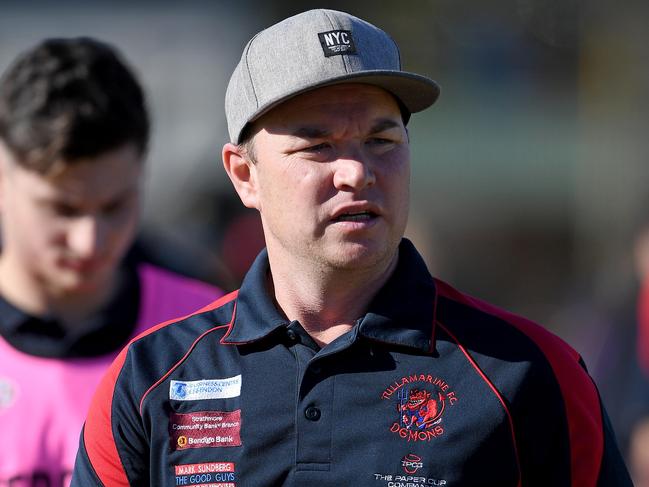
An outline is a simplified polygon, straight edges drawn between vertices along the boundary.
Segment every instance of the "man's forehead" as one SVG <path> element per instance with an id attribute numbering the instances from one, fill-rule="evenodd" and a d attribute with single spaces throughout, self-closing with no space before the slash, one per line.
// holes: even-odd
<path id="1" fill-rule="evenodd" d="M 136 190 L 140 185 L 140 176 L 138 170 L 130 171 L 121 171 L 119 177 L 107 178 L 105 173 L 93 171 L 94 167 L 87 165 L 87 167 L 71 165 L 63 168 L 60 172 L 53 176 L 42 174 L 36 171 L 18 166 L 15 169 L 15 174 L 22 183 L 23 187 L 28 189 L 34 194 L 46 199 L 67 200 L 71 201 L 101 199 L 126 195 L 129 191 Z"/>
<path id="2" fill-rule="evenodd" d="M 52 171 L 44 173 L 16 164 L 12 165 L 11 171 L 13 175 L 12 182 L 19 185 L 22 192 L 43 201 L 62 202 L 76 205 L 95 204 L 127 198 L 134 192 L 138 192 L 141 184 L 142 166 L 137 152 L 126 148 L 87 160 L 67 161 L 61 160 L 56 162 Z"/>

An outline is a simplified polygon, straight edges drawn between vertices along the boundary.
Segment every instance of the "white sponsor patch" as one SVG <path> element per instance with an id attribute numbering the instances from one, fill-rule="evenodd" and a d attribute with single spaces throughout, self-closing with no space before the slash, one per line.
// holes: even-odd
<path id="1" fill-rule="evenodd" d="M 230 378 L 209 380 L 207 379 L 192 381 L 180 381 L 172 380 L 170 386 L 170 399 L 186 401 L 193 400 L 216 399 L 232 398 L 240 396 L 242 377 L 238 375 Z"/>

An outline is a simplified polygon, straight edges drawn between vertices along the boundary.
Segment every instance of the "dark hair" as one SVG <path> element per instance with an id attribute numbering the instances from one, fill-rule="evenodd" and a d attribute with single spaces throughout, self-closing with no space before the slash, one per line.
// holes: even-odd
<path id="1" fill-rule="evenodd" d="M 20 165 L 44 173 L 49 172 L 56 161 L 70 162 L 98 156 L 132 142 L 143 156 L 146 151 L 149 137 L 149 121 L 144 93 L 135 76 L 114 48 L 103 42 L 85 37 L 67 39 L 48 39 L 21 55 L 5 73 L 0 81 L 0 137 Z"/>

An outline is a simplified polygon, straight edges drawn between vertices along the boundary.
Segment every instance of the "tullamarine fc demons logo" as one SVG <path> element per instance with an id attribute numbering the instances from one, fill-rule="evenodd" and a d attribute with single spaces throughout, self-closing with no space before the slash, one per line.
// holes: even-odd
<path id="1" fill-rule="evenodd" d="M 442 379 L 428 374 L 417 374 L 403 377 L 386 388 L 381 397 L 386 400 L 396 400 L 396 410 L 398 418 L 392 425 L 389 430 L 409 442 L 414 441 L 430 441 L 434 438 L 440 436 L 445 432 L 442 423 L 443 415 L 447 407 L 456 403 L 458 399 L 454 391 L 450 390 L 450 386 Z"/>
<path id="2" fill-rule="evenodd" d="M 439 391 L 436 397 L 431 397 L 432 393 L 424 389 L 420 390 L 416 389 L 402 389 L 398 394 L 399 402 L 397 409 L 401 415 L 401 423 L 407 430 L 424 430 L 429 428 L 434 425 L 439 424 L 445 407 L 445 398 Z"/>

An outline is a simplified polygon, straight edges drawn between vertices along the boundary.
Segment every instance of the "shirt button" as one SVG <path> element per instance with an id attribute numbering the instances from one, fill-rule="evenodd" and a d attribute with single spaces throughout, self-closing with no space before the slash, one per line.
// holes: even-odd
<path id="1" fill-rule="evenodd" d="M 313 406 L 309 406 L 305 411 L 305 416 L 308 420 L 313 421 L 317 421 L 319 420 L 321 416 L 321 412 L 319 408 Z"/>
<path id="2" fill-rule="evenodd" d="M 296 341 L 297 339 L 297 334 L 294 330 L 290 329 L 288 329 L 286 333 L 288 338 L 292 341 Z"/>

